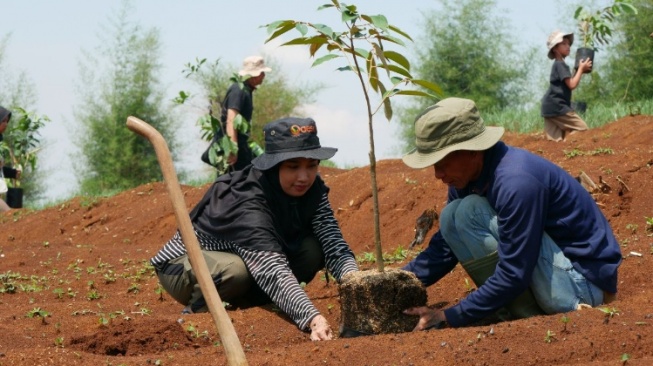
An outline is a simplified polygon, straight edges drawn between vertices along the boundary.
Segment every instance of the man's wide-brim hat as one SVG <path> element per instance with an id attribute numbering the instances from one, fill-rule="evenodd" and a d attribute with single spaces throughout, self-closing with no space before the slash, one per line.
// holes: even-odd
<path id="1" fill-rule="evenodd" d="M 485 126 L 476 106 L 472 100 L 459 98 L 447 98 L 426 109 L 417 117 L 415 122 L 416 148 L 403 157 L 403 162 L 411 168 L 421 169 L 436 164 L 448 154 L 454 151 L 461 150 L 479 151 L 488 149 L 497 143 L 503 135 L 504 127 L 495 127 Z"/>
<path id="2" fill-rule="evenodd" d="M 239 72 L 239 76 L 244 76 L 249 75 L 247 76 L 255 77 L 259 76 L 263 72 L 270 72 L 272 69 L 266 66 L 264 60 L 261 56 L 248 56 L 243 62 L 242 68 Z"/>
<path id="3" fill-rule="evenodd" d="M 287 117 L 271 122 L 264 126 L 265 148 L 265 152 L 251 161 L 254 167 L 260 170 L 267 170 L 286 160 L 297 158 L 304 158 L 320 160 L 326 160 L 332 158 L 338 150 L 336 148 L 322 147 L 317 134 L 317 127 L 315 121 L 310 118 L 305 118 Z"/>
<path id="4" fill-rule="evenodd" d="M 555 57 L 552 50 L 555 46 L 562 42 L 566 36 L 569 40 L 570 47 L 573 43 L 574 39 L 574 33 L 567 33 L 557 30 L 550 34 L 547 40 L 548 58 L 553 60 Z"/>

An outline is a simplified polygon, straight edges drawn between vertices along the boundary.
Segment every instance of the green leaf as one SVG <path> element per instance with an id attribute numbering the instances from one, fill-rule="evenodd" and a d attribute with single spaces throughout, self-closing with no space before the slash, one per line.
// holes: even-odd
<path id="1" fill-rule="evenodd" d="M 377 67 L 383 68 L 396 73 L 404 76 L 408 78 L 412 79 L 412 77 L 410 73 L 406 70 L 405 69 L 398 66 L 396 65 L 389 64 L 385 65 L 380 65 Z"/>
<path id="2" fill-rule="evenodd" d="M 405 43 L 403 41 L 396 37 L 388 35 L 382 35 L 380 38 L 388 41 L 402 46 L 405 47 Z"/>
<path id="3" fill-rule="evenodd" d="M 267 33 L 270 34 L 274 32 L 281 24 L 287 21 L 288 20 L 280 20 L 271 23 L 264 26 L 262 26 L 267 28 Z"/>
<path id="4" fill-rule="evenodd" d="M 306 38 L 308 37 L 302 37 L 296 38 L 282 44 L 282 46 L 291 45 L 306 45 L 318 43 L 325 43 L 325 41 L 320 41 L 319 39 L 315 39 L 320 37 L 318 36 L 314 37 Z"/>
<path id="5" fill-rule="evenodd" d="M 361 48 L 355 48 L 355 52 L 356 56 L 358 56 L 367 59 L 369 56 L 369 51 L 365 49 Z"/>
<path id="6" fill-rule="evenodd" d="M 386 58 L 394 62 L 395 62 L 407 70 L 410 70 L 410 62 L 401 54 L 397 52 L 393 51 L 387 51 L 383 52 L 383 54 Z"/>
<path id="7" fill-rule="evenodd" d="M 413 79 L 410 81 L 414 84 L 418 85 L 434 92 L 438 94 L 438 95 L 442 95 L 444 93 L 443 92 L 439 86 L 429 81 L 418 79 Z"/>
<path id="8" fill-rule="evenodd" d="M 304 36 L 306 35 L 308 31 L 308 27 L 304 24 L 302 23 L 298 23 L 295 25 L 295 29 L 296 29 L 300 32 L 302 36 Z"/>
<path id="9" fill-rule="evenodd" d="M 413 41 L 411 37 L 406 33 L 400 29 L 392 25 L 389 25 L 389 29 L 401 35 L 411 41 Z"/>
<path id="10" fill-rule="evenodd" d="M 378 85 L 379 81 L 378 72 L 376 66 L 375 60 L 371 53 L 368 53 L 368 59 L 367 57 L 366 62 L 368 77 L 368 81 L 370 85 L 375 92 L 378 92 Z"/>
<path id="11" fill-rule="evenodd" d="M 421 91 L 415 90 L 401 90 L 395 89 L 393 95 L 402 95 L 413 96 L 428 97 L 437 99 L 439 98 L 435 95 Z"/>
<path id="12" fill-rule="evenodd" d="M 379 14 L 379 15 L 370 16 L 371 22 L 374 26 L 383 30 L 387 30 L 389 25 L 387 19 L 384 15 Z"/>
<path id="13" fill-rule="evenodd" d="M 332 60 L 332 59 L 342 57 L 334 54 L 328 54 L 319 58 L 314 61 L 311 67 L 314 67 L 319 65 L 327 61 Z"/>
<path id="14" fill-rule="evenodd" d="M 284 34 L 295 27 L 295 22 L 293 21 L 287 21 L 282 23 L 270 37 L 263 43 L 267 43 L 272 40 Z"/>
<path id="15" fill-rule="evenodd" d="M 335 70 L 337 71 L 353 71 L 353 68 L 352 67 L 348 65 L 349 66 L 340 67 Z"/>
<path id="16" fill-rule="evenodd" d="M 332 4 L 326 4 L 319 6 L 317 9 L 318 11 L 321 10 L 328 8 L 334 7 L 334 5 Z"/>
<path id="17" fill-rule="evenodd" d="M 348 6 L 345 10 L 342 11 L 341 21 L 346 23 L 352 21 L 352 23 L 358 18 L 358 14 L 356 10 L 355 6 L 353 6 L 353 12 L 351 9 L 352 6 Z"/>
<path id="18" fill-rule="evenodd" d="M 330 38 L 334 38 L 333 35 L 333 30 L 329 27 L 323 24 L 314 24 L 313 27 L 320 33 Z"/>
<path id="19" fill-rule="evenodd" d="M 383 100 L 384 108 L 384 114 L 387 120 L 389 121 L 391 120 L 393 115 L 393 111 L 390 98 L 388 98 Z"/>

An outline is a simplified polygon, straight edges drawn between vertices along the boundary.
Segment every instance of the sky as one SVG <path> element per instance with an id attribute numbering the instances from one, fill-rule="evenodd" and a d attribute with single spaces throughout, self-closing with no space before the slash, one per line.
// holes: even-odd
<path id="1" fill-rule="evenodd" d="M 272 57 L 280 64 L 281 70 L 293 83 L 318 82 L 325 86 L 316 96 L 316 102 L 305 107 L 305 111 L 316 120 L 322 145 L 339 148 L 333 161 L 341 167 L 369 166 L 369 139 L 366 109 L 361 88 L 351 73 L 336 72 L 336 63 L 329 63 L 313 68 L 306 49 L 301 47 L 279 47 L 279 42 L 264 43 L 268 35 L 262 26 L 277 20 L 290 19 L 324 23 L 337 30 L 343 26 L 333 10 L 316 10 L 330 0 L 258 0 L 236 1 L 200 0 L 173 1 L 169 0 L 136 0 L 131 3 L 130 20 L 137 22 L 144 29 L 158 28 L 161 43 L 162 85 L 171 100 L 180 90 L 188 90 L 188 82 L 181 73 L 185 64 L 199 58 L 218 59 L 238 67 L 248 55 L 262 54 Z M 75 131 L 80 122 L 74 120 L 73 110 L 80 107 L 80 97 L 74 86 L 80 79 L 78 64 L 82 58 L 82 51 L 93 51 L 100 45 L 103 28 L 107 26 L 110 17 L 120 9 L 122 2 L 118 0 L 0 0 L 3 16 L 0 26 L 0 38 L 10 34 L 3 65 L 14 73 L 24 72 L 34 85 L 37 94 L 36 113 L 51 118 L 42 133 L 44 147 L 39 157 L 39 167 L 48 172 L 46 197 L 52 200 L 69 198 L 77 186 Z M 561 0 L 538 1 L 498 0 L 498 10 L 509 19 L 516 39 L 520 44 L 541 46 L 541 57 L 546 58 L 546 37 L 552 31 L 562 26 L 558 24 Z M 361 13 L 385 15 L 391 23 L 419 40 L 424 14 L 440 8 L 437 1 L 413 0 L 360 0 L 348 2 L 357 5 Z M 180 110 L 179 135 L 182 139 L 182 151 L 175 152 L 182 158 L 176 163 L 177 171 L 184 170 L 193 175 L 211 172 L 199 158 L 208 143 L 201 140 L 195 120 L 206 111 L 188 107 Z M 401 157 L 395 122 L 388 122 L 380 112 L 374 121 L 375 149 L 377 160 Z M 414 51 L 414 43 L 401 52 L 410 56 Z"/>

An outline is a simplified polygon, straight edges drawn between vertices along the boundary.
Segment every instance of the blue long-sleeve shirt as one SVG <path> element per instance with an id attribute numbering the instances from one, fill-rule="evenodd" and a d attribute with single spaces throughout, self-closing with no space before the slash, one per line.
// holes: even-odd
<path id="1" fill-rule="evenodd" d="M 490 205 L 497 213 L 499 236 L 498 250 L 499 260 L 495 273 L 481 286 L 458 304 L 444 311 L 448 321 L 453 326 L 467 325 L 488 316 L 518 296 L 530 285 L 533 271 L 538 259 L 543 233 L 547 233 L 560 248 L 576 270 L 597 286 L 609 293 L 617 293 L 617 269 L 622 259 L 620 249 L 609 224 L 589 193 L 572 176 L 550 161 L 524 150 L 508 146 L 500 142 L 485 152 L 482 172 L 479 179 L 460 190 L 450 187 L 448 201 L 476 194 L 486 197 Z M 432 238 L 427 249 L 403 268 L 415 273 L 426 287 L 436 282 L 453 269 L 458 261 L 439 231 Z"/>

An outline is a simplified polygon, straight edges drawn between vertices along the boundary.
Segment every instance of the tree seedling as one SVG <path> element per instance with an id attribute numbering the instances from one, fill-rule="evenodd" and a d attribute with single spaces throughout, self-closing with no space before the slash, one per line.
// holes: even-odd
<path id="1" fill-rule="evenodd" d="M 556 335 L 553 331 L 549 330 L 548 329 L 544 338 L 544 340 L 546 343 L 550 343 L 556 340 Z"/>
<path id="2" fill-rule="evenodd" d="M 54 345 L 57 347 L 62 348 L 64 348 L 64 338 L 62 337 L 56 337 L 54 341 Z"/>
<path id="3" fill-rule="evenodd" d="M 607 324 L 615 315 L 619 315 L 619 310 L 614 307 L 610 308 L 606 307 L 600 307 L 602 308 L 597 308 L 605 314 L 604 323 Z"/>
<path id="4" fill-rule="evenodd" d="M 393 46 L 405 47 L 404 40 L 413 41 L 410 36 L 397 27 L 389 23 L 383 14 L 371 15 L 360 13 L 356 5 L 342 3 L 337 0 L 331 0 L 331 3 L 320 6 L 317 10 L 332 9 L 338 12 L 344 27 L 344 31 L 338 31 L 324 24 L 292 20 L 279 20 L 266 25 L 269 36 L 267 43 L 293 30 L 299 32 L 300 36 L 283 43 L 282 46 L 302 46 L 308 49 L 310 57 L 316 57 L 312 67 L 336 60 L 343 64 L 335 70 L 353 73 L 362 88 L 368 117 L 370 174 L 372 192 L 376 264 L 379 272 L 384 272 L 384 265 L 380 232 L 380 220 L 376 171 L 376 160 L 374 138 L 373 117 L 379 110 L 383 110 L 387 120 L 391 120 L 393 113 L 391 100 L 397 95 L 418 96 L 437 99 L 436 94 L 442 95 L 442 90 L 430 81 L 414 79 L 410 71 L 411 65 L 407 58 L 399 52 L 389 49 Z M 379 102 L 374 105 L 371 96 L 375 93 L 380 96 Z M 405 87 L 421 87 L 428 92 Z M 320 52 L 326 53 L 317 58 Z"/>
<path id="5" fill-rule="evenodd" d="M 570 318 L 565 314 L 561 317 L 560 321 L 563 323 L 563 328 L 562 332 L 564 333 L 568 332 L 567 328 L 567 324 L 570 322 Z"/>
<path id="6" fill-rule="evenodd" d="M 42 319 L 42 324 L 47 324 L 46 319 L 46 317 L 50 316 L 50 315 L 47 311 L 43 310 L 39 307 L 37 307 L 28 312 L 27 311 L 26 317 L 32 318 L 39 317 Z"/>

